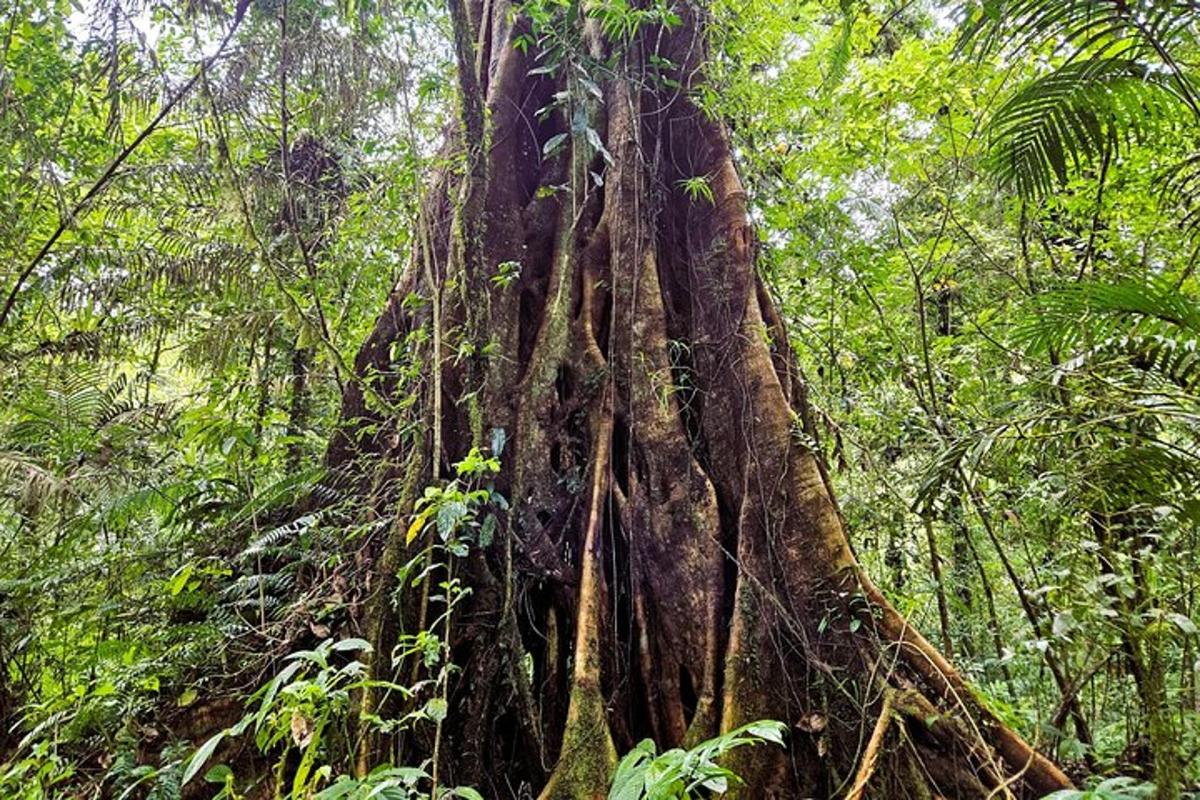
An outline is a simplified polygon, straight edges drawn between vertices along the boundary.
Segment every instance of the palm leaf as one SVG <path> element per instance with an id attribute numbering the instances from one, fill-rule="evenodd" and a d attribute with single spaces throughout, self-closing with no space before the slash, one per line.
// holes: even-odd
<path id="1" fill-rule="evenodd" d="M 1080 284 L 1044 294 L 1034 301 L 1034 309 L 1028 320 L 1015 329 L 1015 341 L 1032 352 L 1066 352 L 1111 343 L 1127 350 L 1152 337 L 1177 342 L 1180 353 L 1187 349 L 1182 343 L 1200 334 L 1200 304 L 1180 291 L 1174 284 L 1165 278 L 1155 277 L 1109 284 L 1099 283 Z"/>
<path id="2" fill-rule="evenodd" d="M 1200 153 L 1195 153 L 1170 167 L 1161 176 L 1164 204 L 1176 206 L 1181 210 L 1180 226 L 1187 234 L 1195 234 L 1200 228 Z"/>
<path id="3" fill-rule="evenodd" d="M 1113 58 L 1070 63 L 1026 85 L 1001 106 L 989 123 L 991 145 L 986 164 L 1004 187 L 1014 189 L 1023 197 L 1035 199 L 1052 193 L 1057 185 L 1066 181 L 1071 170 L 1127 146 L 1130 141 L 1148 141 L 1179 116 L 1179 98 L 1171 81 L 1142 64 L 1124 59 Z"/>
<path id="4" fill-rule="evenodd" d="M 1185 0 L 985 0 L 972 8 L 959 36 L 958 50 L 980 56 L 1002 50 L 1015 54 L 1025 53 L 1048 42 L 1054 43 L 1059 51 L 1069 52 L 1073 58 L 1082 57 L 1092 59 L 1132 54 L 1126 51 L 1151 52 L 1173 64 L 1168 52 L 1185 36 L 1189 25 L 1195 22 L 1198 16 L 1196 6 Z"/>

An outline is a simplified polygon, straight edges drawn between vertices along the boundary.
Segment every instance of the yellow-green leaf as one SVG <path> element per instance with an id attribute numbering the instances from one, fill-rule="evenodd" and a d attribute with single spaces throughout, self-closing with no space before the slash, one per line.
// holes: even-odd
<path id="1" fill-rule="evenodd" d="M 423 512 L 415 517 L 409 527 L 406 534 L 406 544 L 410 544 L 419 534 L 429 516 L 429 512 Z"/>

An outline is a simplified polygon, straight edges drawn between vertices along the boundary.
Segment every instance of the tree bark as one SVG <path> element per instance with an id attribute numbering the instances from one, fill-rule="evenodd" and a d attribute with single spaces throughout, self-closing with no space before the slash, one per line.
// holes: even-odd
<path id="1" fill-rule="evenodd" d="M 409 268 L 360 353 L 327 461 L 384 524 L 365 566 L 361 625 L 376 641 L 375 676 L 409 676 L 388 657 L 398 634 L 419 624 L 412 602 L 395 603 L 397 566 L 410 557 L 404 535 L 416 490 L 500 429 L 506 440 L 498 486 L 512 506 L 493 545 L 473 551 L 457 571 L 473 592 L 455 614 L 454 677 L 441 746 L 443 785 L 473 784 L 490 797 L 602 798 L 618 752 L 649 736 L 663 748 L 691 744 L 759 718 L 780 719 L 792 727 L 788 748 L 742 748 L 728 762 L 746 783 L 728 796 L 775 798 L 844 796 L 854 786 L 873 797 L 1033 796 L 1070 785 L 1064 775 L 988 712 L 948 662 L 895 611 L 857 566 L 823 466 L 809 447 L 803 389 L 781 318 L 754 269 L 758 243 L 725 129 L 693 101 L 706 60 L 704 12 L 680 3 L 678 25 L 643 24 L 631 37 L 613 42 L 582 12 L 562 19 L 554 40 L 499 0 L 452 1 L 461 116 L 446 149 L 463 164 L 434 176 L 424 202 L 423 231 Z M 418 728 L 400 744 L 367 736 L 359 765 L 378 763 L 396 750 L 429 755 L 431 742 Z M 365 710 L 383 714 L 385 699 L 367 695 Z"/>

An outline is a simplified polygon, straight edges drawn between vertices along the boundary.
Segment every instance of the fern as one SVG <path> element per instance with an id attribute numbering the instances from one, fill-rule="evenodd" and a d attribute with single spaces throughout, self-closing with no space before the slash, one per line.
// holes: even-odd
<path id="1" fill-rule="evenodd" d="M 314 498 L 323 507 L 330 505 L 342 496 L 340 492 L 319 482 L 326 472 L 323 468 L 315 467 L 298 472 L 293 475 L 283 475 L 273 482 L 257 488 L 253 497 L 243 506 L 235 511 L 229 518 L 229 525 L 234 526 L 242 526 L 258 518 L 265 516 L 275 509 L 289 509 L 310 493 L 318 495 Z"/>
<path id="2" fill-rule="evenodd" d="M 239 554 L 239 558 L 248 558 L 272 551 L 279 550 L 281 545 L 285 545 L 292 542 L 316 524 L 317 520 L 316 515 L 305 515 L 295 520 L 279 526 L 256 538 Z"/>

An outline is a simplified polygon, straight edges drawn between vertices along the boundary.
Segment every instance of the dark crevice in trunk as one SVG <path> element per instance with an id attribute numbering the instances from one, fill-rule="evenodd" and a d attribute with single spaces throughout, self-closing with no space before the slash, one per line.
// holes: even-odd
<path id="1" fill-rule="evenodd" d="M 616 485 L 624 495 L 629 496 L 630 492 L 631 458 L 631 448 L 629 424 L 623 417 L 614 421 L 613 444 L 613 475 Z"/>

